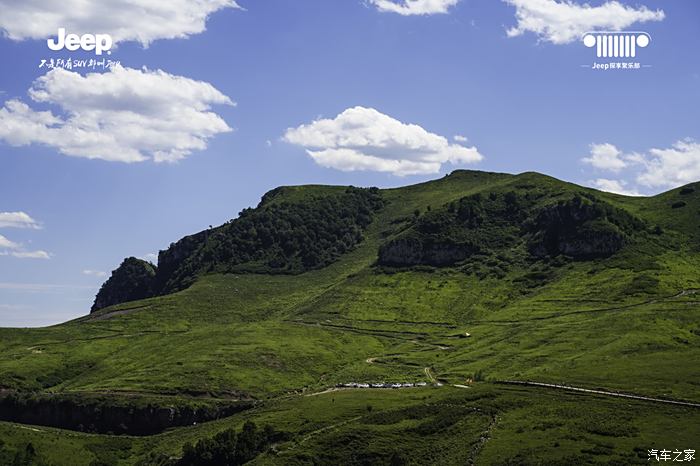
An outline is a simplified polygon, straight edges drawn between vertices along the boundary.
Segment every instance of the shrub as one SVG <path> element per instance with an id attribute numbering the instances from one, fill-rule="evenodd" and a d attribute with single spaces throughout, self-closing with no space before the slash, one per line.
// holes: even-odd
<path id="1" fill-rule="evenodd" d="M 282 434 L 277 432 L 270 426 L 265 426 L 261 431 L 253 422 L 247 421 L 240 432 L 230 429 L 220 432 L 212 438 L 201 439 L 195 445 L 185 444 L 183 451 L 183 457 L 172 464 L 176 466 L 236 466 L 248 463 L 261 453 L 271 444 L 286 437 Z"/>

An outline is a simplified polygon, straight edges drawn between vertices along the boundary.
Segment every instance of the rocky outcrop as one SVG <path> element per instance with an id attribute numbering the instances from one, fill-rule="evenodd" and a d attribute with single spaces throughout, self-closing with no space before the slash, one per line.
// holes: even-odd
<path id="1" fill-rule="evenodd" d="M 209 235 L 212 230 L 206 230 L 195 234 L 187 236 L 172 244 L 165 250 L 159 252 L 158 259 L 158 268 L 155 283 L 157 293 L 173 291 L 189 286 L 195 278 L 184 266 L 188 258 L 192 257 L 200 246 L 205 243 Z M 188 275 L 192 275 L 188 281 L 187 277 Z"/>
<path id="2" fill-rule="evenodd" d="M 624 211 L 588 193 L 576 193 L 555 203 L 543 203 L 538 200 L 556 196 L 557 193 L 529 189 L 523 192 L 510 191 L 468 196 L 413 218 L 404 230 L 380 246 L 378 253 L 378 264 L 393 267 L 406 267 L 425 265 L 438 267 L 460 265 L 475 256 L 495 264 L 504 262 L 496 257 L 514 257 L 513 251 L 519 250 L 536 258 L 563 256 L 582 260 L 609 257 L 617 252 L 639 231 L 645 228 L 644 222 Z"/>
<path id="3" fill-rule="evenodd" d="M 422 215 L 416 215 L 407 229 L 383 244 L 378 251 L 378 264 L 393 267 L 405 267 L 424 265 L 439 267 L 452 266 L 462 262 L 485 249 L 508 242 L 515 230 L 519 229 L 518 212 L 514 207 L 517 203 L 517 196 L 511 192 L 505 193 L 493 193 L 487 197 L 477 194 L 465 197 L 440 208 L 429 210 Z"/>
<path id="4" fill-rule="evenodd" d="M 209 273 L 241 273 L 296 274 L 327 266 L 358 245 L 363 239 L 363 232 L 373 220 L 373 216 L 385 204 L 378 188 L 362 188 L 348 187 L 342 190 L 334 190 L 321 194 L 305 193 L 305 188 L 279 188 L 267 193 L 255 209 L 244 209 L 237 218 L 226 223 L 183 238 L 159 253 L 158 266 L 133 258 L 126 259 L 103 286 L 96 298 L 92 311 L 123 302 L 176 292 L 189 287 L 199 276 Z M 286 200 L 288 194 L 299 199 Z"/>
<path id="5" fill-rule="evenodd" d="M 382 245 L 379 251 L 379 256 L 378 260 L 379 264 L 395 267 L 406 267 L 418 265 L 445 266 L 453 265 L 464 260 L 473 252 L 473 248 L 466 244 L 457 244 L 446 242 L 423 242 L 417 238 L 408 237 L 404 238 L 398 238 Z"/>
<path id="6" fill-rule="evenodd" d="M 232 401 L 228 403 L 208 406 L 164 405 L 153 403 L 138 404 L 122 400 L 118 402 L 103 398 L 93 399 L 56 395 L 43 395 L 10 393 L 0 397 L 0 420 L 28 424 L 47 426 L 79 431 L 106 434 L 151 435 L 161 432 L 170 427 L 190 425 L 197 422 L 203 422 L 229 416 L 253 406 L 253 401 Z"/>
<path id="7" fill-rule="evenodd" d="M 529 245 L 530 252 L 537 257 L 554 256 L 561 254 L 577 259 L 589 259 L 609 257 L 619 251 L 626 243 L 635 231 L 643 228 L 643 223 L 626 212 L 599 201 L 591 200 L 577 196 L 567 201 L 563 201 L 543 209 L 538 214 L 532 226 L 533 233 Z"/>
<path id="8" fill-rule="evenodd" d="M 142 299 L 153 296 L 155 283 L 156 269 L 154 265 L 146 261 L 132 257 L 128 257 L 117 269 L 113 271 L 111 276 L 102 286 L 96 296 L 91 312 L 93 312 L 111 305 Z"/>

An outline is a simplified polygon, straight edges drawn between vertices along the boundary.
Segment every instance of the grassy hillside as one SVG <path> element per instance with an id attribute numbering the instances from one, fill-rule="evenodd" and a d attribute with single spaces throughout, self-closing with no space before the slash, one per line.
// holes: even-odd
<path id="1" fill-rule="evenodd" d="M 693 185 L 649 198 L 633 198 L 598 192 L 534 173 L 515 175 L 458 171 L 442 179 L 403 188 L 380 190 L 369 220 L 359 220 L 360 236 L 315 265 L 284 274 L 245 267 L 218 273 L 199 261 L 192 285 L 178 292 L 111 306 L 65 324 L 39 329 L 0 329 L 0 389 L 59 400 L 68 397 L 102 397 L 106 402 L 161 406 L 204 406 L 251 399 L 256 407 L 230 417 L 147 437 L 110 436 L 0 423 L 7 456 L 31 444 L 58 464 L 70 464 L 79 451 L 87 464 L 96 458 L 110 464 L 153 464 L 181 455 L 183 444 L 207 438 L 228 427 L 240 428 L 248 419 L 290 434 L 254 462 L 261 464 L 363 464 L 426 464 L 517 464 L 609 462 L 613 464 L 647 463 L 646 448 L 694 448 L 700 433 L 700 409 L 537 388 L 499 385 L 502 380 L 526 380 L 619 391 L 660 398 L 700 402 L 700 302 L 695 292 L 700 290 L 700 194 Z M 313 186 L 281 188 L 266 196 L 261 205 L 283 209 L 302 204 L 311 217 L 316 215 L 310 206 L 347 194 L 346 188 Z M 427 382 L 427 387 L 404 389 L 352 389 L 309 396 L 347 382 L 390 382 Z M 307 242 L 301 241 L 284 256 L 294 264 L 302 264 Z M 402 260 L 381 261 L 381 251 L 396 245 L 391 256 Z M 209 240 L 202 250 L 222 251 Z"/>

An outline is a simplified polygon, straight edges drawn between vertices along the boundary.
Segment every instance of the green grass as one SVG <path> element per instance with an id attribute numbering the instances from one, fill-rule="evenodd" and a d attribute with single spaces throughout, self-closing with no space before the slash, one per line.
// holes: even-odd
<path id="1" fill-rule="evenodd" d="M 700 412 L 696 409 L 539 389 L 478 383 L 468 390 L 448 387 L 398 390 L 346 390 L 319 395 L 281 398 L 223 420 L 175 430 L 149 437 L 114 437 L 77 433 L 42 427 L 29 427 L 0 422 L 0 434 L 9 448 L 21 448 L 30 441 L 39 452 L 49 452 L 54 465 L 87 465 L 98 459 L 109 464 L 147 464 L 159 456 L 168 457 L 180 455 L 184 443 L 208 437 L 231 427 L 238 429 L 249 419 L 260 425 L 270 424 L 291 435 L 291 440 L 282 442 L 256 459 L 252 464 L 291 465 L 322 464 L 387 464 L 394 453 L 399 452 L 413 464 L 464 464 L 477 458 L 479 464 L 647 464 L 647 449 L 686 449 L 695 447 L 700 429 Z"/>
<path id="2" fill-rule="evenodd" d="M 531 173 L 516 176 L 475 172 L 458 172 L 440 180 L 382 192 L 387 204 L 365 232 L 364 242 L 330 266 L 298 275 L 206 275 L 189 288 L 175 294 L 114 306 L 65 324 L 39 329 L 0 329 L 0 388 L 58 394 L 101 394 L 121 401 L 139 395 L 196 404 L 248 395 L 262 401 L 256 408 L 224 419 L 144 438 L 114 437 L 0 423 L 0 437 L 11 450 L 31 441 L 39 452 L 48 452 L 54 464 L 88 464 L 96 458 L 111 464 L 134 464 L 152 452 L 178 456 L 185 441 L 194 441 L 251 419 L 291 433 L 293 439 L 255 460 L 259 464 L 310 464 L 313 457 L 326 464 L 386 464 L 394 451 L 403 451 L 414 464 L 462 464 L 475 459 L 479 464 L 646 463 L 646 448 L 697 448 L 700 410 L 538 389 L 493 385 L 493 381 L 513 379 L 560 383 L 700 402 L 700 293 L 698 238 L 700 195 L 677 190 L 652 198 L 631 198 L 597 192 Z M 406 226 L 402 219 L 474 193 L 505 192 L 550 192 L 538 202 L 551 203 L 577 192 L 589 192 L 663 230 L 660 235 L 643 235 L 612 257 L 588 261 L 527 260 L 520 250 L 474 260 L 470 267 L 386 269 L 375 266 L 379 246 Z M 304 396 L 349 381 L 429 381 L 425 370 L 447 384 L 463 384 L 477 376 L 487 380 L 470 389 L 441 388 L 345 391 L 313 396 Z M 299 200 L 339 189 L 316 186 L 284 188 L 277 199 Z M 685 207 L 671 208 L 682 197 Z"/>

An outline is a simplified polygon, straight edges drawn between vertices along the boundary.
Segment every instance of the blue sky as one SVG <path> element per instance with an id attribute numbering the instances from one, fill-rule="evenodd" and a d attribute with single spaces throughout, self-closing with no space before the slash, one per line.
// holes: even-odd
<path id="1" fill-rule="evenodd" d="M 391 12 L 390 0 L 240 0 L 234 9 L 230 0 L 211 0 L 210 10 L 176 18 L 156 9 L 149 14 L 129 12 L 120 1 L 105 1 L 81 23 L 71 17 L 71 0 L 50 8 L 66 8 L 50 22 L 31 25 L 29 7 L 16 0 L 0 0 L 0 9 L 14 13 L 0 22 L 4 33 L 0 40 L 0 279 L 0 326 L 34 326 L 52 324 L 86 314 L 101 283 L 125 256 L 147 257 L 183 236 L 236 217 L 242 208 L 256 204 L 263 193 L 276 186 L 308 183 L 398 186 L 433 179 L 460 167 L 513 173 L 534 170 L 581 184 L 636 194 L 653 194 L 700 178 L 700 61 L 700 3 L 693 0 L 622 2 L 591 1 L 589 11 L 579 2 L 558 3 L 553 0 L 417 0 Z M 107 58 L 121 61 L 121 71 L 47 70 L 38 66 L 43 58 L 95 58 L 94 52 L 49 51 L 45 40 L 61 27 L 80 34 L 112 33 L 117 43 Z M 631 70 L 592 70 L 590 64 L 626 61 L 600 58 L 582 44 L 579 32 L 610 30 L 645 30 L 653 41 L 632 60 L 646 66 Z M 124 162 L 127 154 L 142 161 Z M 113 23 L 124 17 L 128 27 Z"/>

